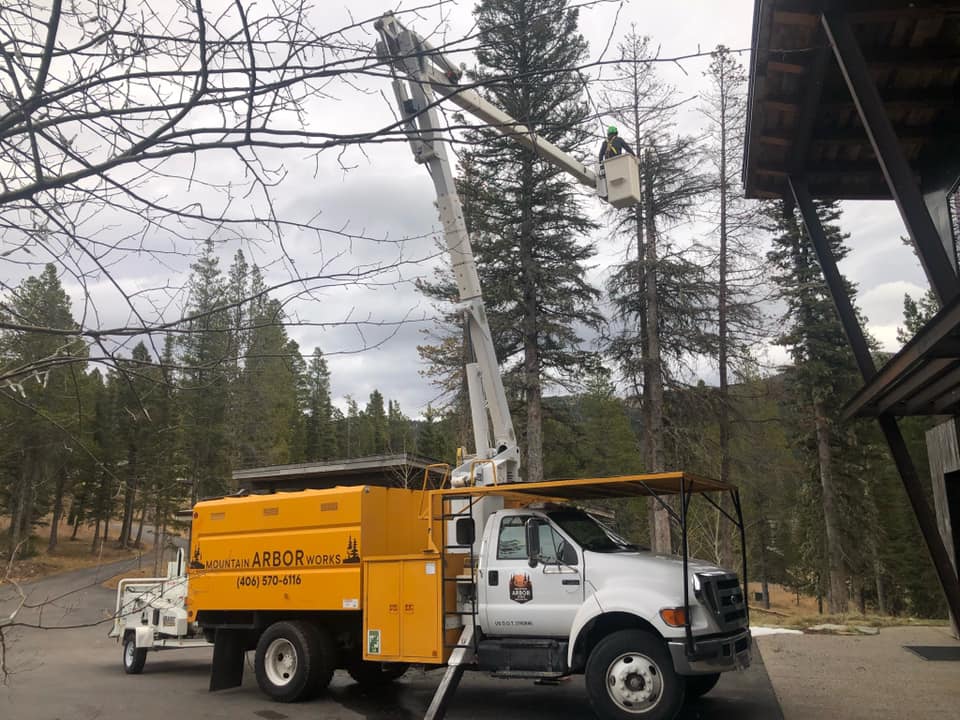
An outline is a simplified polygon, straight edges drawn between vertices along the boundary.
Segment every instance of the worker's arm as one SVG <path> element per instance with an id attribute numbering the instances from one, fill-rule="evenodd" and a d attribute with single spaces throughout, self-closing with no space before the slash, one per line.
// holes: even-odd
<path id="1" fill-rule="evenodd" d="M 631 155 L 635 155 L 635 154 L 631 147 L 624 141 L 620 138 L 621 148 L 621 152 L 625 152 Z"/>
<path id="2" fill-rule="evenodd" d="M 601 144 L 601 148 L 600 148 L 599 152 L 598 163 L 602 163 L 604 159 L 605 149 L 605 144 Z"/>

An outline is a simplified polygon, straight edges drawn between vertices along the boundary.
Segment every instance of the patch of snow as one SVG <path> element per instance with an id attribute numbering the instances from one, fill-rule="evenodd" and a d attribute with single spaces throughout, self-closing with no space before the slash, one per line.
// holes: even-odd
<path id="1" fill-rule="evenodd" d="M 800 630 L 792 629 L 774 626 L 770 627 L 751 625 L 751 632 L 754 637 L 766 636 L 780 634 L 802 635 L 804 633 Z"/>

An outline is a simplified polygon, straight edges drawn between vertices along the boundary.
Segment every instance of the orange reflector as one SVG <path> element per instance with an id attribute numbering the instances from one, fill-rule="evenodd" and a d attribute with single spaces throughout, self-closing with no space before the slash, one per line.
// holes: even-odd
<path id="1" fill-rule="evenodd" d="M 684 608 L 665 608 L 660 611 L 660 615 L 663 621 L 668 625 L 675 627 L 681 627 L 686 625 L 686 613 Z"/>

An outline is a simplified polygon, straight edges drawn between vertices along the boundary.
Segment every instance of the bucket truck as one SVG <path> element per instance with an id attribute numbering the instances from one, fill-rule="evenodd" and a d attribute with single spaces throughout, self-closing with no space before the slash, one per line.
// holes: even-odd
<path id="1" fill-rule="evenodd" d="M 748 667 L 752 656 L 747 604 L 745 542 L 739 494 L 734 486 L 680 472 L 523 483 L 517 443 L 485 313 L 478 276 L 437 113 L 437 103 L 450 102 L 475 115 L 590 187 L 597 187 L 598 174 L 460 84 L 460 70 L 389 13 L 377 22 L 379 56 L 395 70 L 394 90 L 415 159 L 427 167 L 433 182 L 473 354 L 467 370 L 476 451 L 445 472 L 442 486 L 418 490 L 372 486 L 339 487 L 264 495 L 237 495 L 200 501 L 193 507 L 189 564 L 172 566 L 169 578 L 121 583 L 112 635 L 122 642 L 124 667 L 129 674 L 143 671 L 147 651 L 206 642 L 213 645 L 211 691 L 240 685 L 247 651 L 254 651 L 254 673 L 261 691 L 278 702 L 300 701 L 326 689 L 337 669 L 345 669 L 356 682 L 373 686 L 396 680 L 411 663 L 446 670 L 424 717 L 442 718 L 466 669 L 500 677 L 551 681 L 582 673 L 590 705 L 601 720 L 673 720 L 686 698 L 710 692 L 723 672 Z M 580 504 L 591 500 L 653 497 L 680 527 L 680 556 L 657 555 L 622 538 Z M 703 497 L 739 528 L 744 577 L 687 556 L 687 514 L 692 497 Z M 607 199 L 624 206 L 640 199 L 635 158 L 622 156 L 606 163 Z M 710 498 L 717 493 L 730 495 L 734 515 Z"/>

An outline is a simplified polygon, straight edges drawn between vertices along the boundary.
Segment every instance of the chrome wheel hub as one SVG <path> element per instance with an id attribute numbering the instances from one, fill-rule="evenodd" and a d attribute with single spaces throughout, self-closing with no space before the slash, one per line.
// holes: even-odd
<path id="1" fill-rule="evenodd" d="M 626 653 L 616 658 L 609 666 L 606 676 L 607 691 L 610 697 L 618 707 L 628 712 L 639 714 L 646 713 L 658 704 L 663 694 L 663 680 L 658 667 L 649 657 L 638 653 Z"/>
<path id="2" fill-rule="evenodd" d="M 266 651 L 264 658 L 264 670 L 267 677 L 274 686 L 283 686 L 291 682 L 297 670 L 298 662 L 296 650 L 291 642 L 284 638 L 277 638 L 271 642 Z"/>

